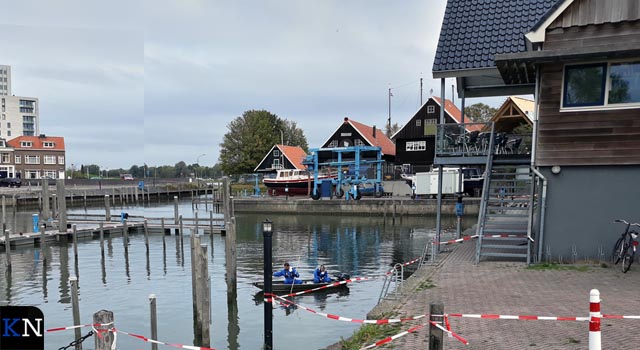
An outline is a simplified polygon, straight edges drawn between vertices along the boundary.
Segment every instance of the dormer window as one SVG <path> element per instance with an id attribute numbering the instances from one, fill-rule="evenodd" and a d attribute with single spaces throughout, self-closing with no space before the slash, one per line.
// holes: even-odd
<path id="1" fill-rule="evenodd" d="M 43 148 L 53 148 L 55 147 L 55 143 L 53 142 L 43 142 Z"/>
<path id="2" fill-rule="evenodd" d="M 274 149 L 273 156 L 275 157 L 279 157 L 280 155 L 280 151 L 276 149 L 275 151 Z"/>
<path id="3" fill-rule="evenodd" d="M 21 141 L 20 146 L 26 148 L 31 148 L 33 145 L 34 144 L 30 141 Z"/>

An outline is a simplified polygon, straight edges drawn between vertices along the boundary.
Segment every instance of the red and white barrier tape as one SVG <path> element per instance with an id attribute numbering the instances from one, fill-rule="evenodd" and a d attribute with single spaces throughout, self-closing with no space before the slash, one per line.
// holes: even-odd
<path id="1" fill-rule="evenodd" d="M 448 314 L 445 316 L 452 317 L 467 318 L 490 319 L 498 319 L 521 320 L 539 320 L 562 321 L 589 321 L 591 317 L 566 317 L 546 316 L 524 315 L 511 315 L 489 314 Z"/>
<path id="2" fill-rule="evenodd" d="M 364 281 L 368 280 L 375 279 L 375 277 L 357 277 L 349 279 L 348 279 L 341 281 L 333 282 L 329 284 L 319 287 L 312 289 L 284 295 L 280 295 L 283 297 L 299 296 L 300 295 L 309 293 L 329 288 L 335 287 L 340 285 L 349 283 L 354 282 Z"/>
<path id="3" fill-rule="evenodd" d="M 193 350 L 217 350 L 214 348 L 194 346 L 179 344 L 172 344 L 156 340 L 151 339 L 147 337 L 140 335 L 119 330 L 112 329 L 115 331 L 147 342 L 152 343 L 173 347 L 177 348 Z"/>
<path id="4" fill-rule="evenodd" d="M 397 334 L 378 341 L 375 343 L 367 346 L 360 349 L 361 350 L 371 349 L 388 343 L 394 340 L 406 335 L 417 331 L 426 326 L 430 324 L 440 329 L 446 333 L 452 336 L 462 343 L 467 345 L 470 343 L 459 335 L 443 327 L 439 324 L 433 321 L 428 321 L 430 322 L 422 324 L 411 328 L 407 330 Z"/>
<path id="5" fill-rule="evenodd" d="M 53 332 L 66 330 L 70 330 L 78 328 L 89 327 L 101 327 L 108 326 L 112 325 L 112 323 L 109 323 L 105 324 L 91 324 L 79 325 L 63 327 L 51 328 L 44 331 L 47 332 Z"/>
<path id="6" fill-rule="evenodd" d="M 478 235 L 472 235 L 474 236 L 469 236 L 458 239 L 452 240 L 447 241 L 439 242 L 440 245 L 444 245 L 457 243 L 473 239 L 478 237 Z"/>
<path id="7" fill-rule="evenodd" d="M 293 305 L 307 311 L 320 316 L 331 319 L 339 321 L 355 323 L 368 324 L 386 324 L 403 322 L 408 321 L 417 320 L 425 317 L 428 315 L 420 315 L 406 318 L 394 319 L 370 320 L 356 319 L 348 318 L 336 315 L 323 313 L 293 302 L 278 296 L 273 295 L 276 300 L 282 304 Z"/>
<path id="8" fill-rule="evenodd" d="M 601 318 L 610 319 L 640 319 L 640 316 L 619 315 L 602 315 Z"/>

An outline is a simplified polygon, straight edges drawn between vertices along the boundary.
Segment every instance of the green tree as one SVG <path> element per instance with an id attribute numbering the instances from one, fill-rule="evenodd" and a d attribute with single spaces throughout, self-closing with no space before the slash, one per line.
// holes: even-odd
<path id="1" fill-rule="evenodd" d="M 492 116 L 494 116 L 497 111 L 497 109 L 489 106 L 483 103 L 476 103 L 465 108 L 465 122 L 467 122 L 467 118 L 471 122 L 486 122 L 490 120 Z"/>
<path id="2" fill-rule="evenodd" d="M 400 130 L 400 125 L 397 123 L 393 123 L 390 129 L 388 123 L 387 126 L 385 128 L 385 135 L 390 138 L 393 135 L 398 131 Z"/>
<path id="3" fill-rule="evenodd" d="M 185 162 L 183 161 L 179 161 L 181 162 L 176 163 L 174 167 L 174 177 L 184 177 L 188 175 L 189 171 Z"/>
<path id="4" fill-rule="evenodd" d="M 224 136 L 220 148 L 220 168 L 226 175 L 235 175 L 249 173 L 256 167 L 273 145 L 281 143 L 283 137 L 286 145 L 301 146 L 304 150 L 308 147 L 306 139 L 302 130 L 298 128 L 295 122 L 285 120 L 265 110 L 250 110 L 244 112 L 242 116 L 236 118 L 227 125 L 228 131 Z"/>

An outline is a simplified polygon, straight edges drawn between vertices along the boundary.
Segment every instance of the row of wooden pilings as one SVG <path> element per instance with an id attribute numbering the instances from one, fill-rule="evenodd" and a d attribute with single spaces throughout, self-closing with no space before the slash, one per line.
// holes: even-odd
<path id="1" fill-rule="evenodd" d="M 192 286 L 194 334 L 194 342 L 196 346 L 210 347 L 210 327 L 212 319 L 211 306 L 211 283 L 208 266 L 207 245 L 201 243 L 201 236 L 198 232 L 197 212 L 195 212 L 196 224 L 190 235 L 191 251 Z M 224 209 L 225 233 L 225 248 L 227 299 L 228 305 L 235 301 L 237 297 L 236 229 L 235 218 L 233 214 L 233 199 L 230 195 L 230 182 L 224 177 L 222 200 Z M 115 335 L 112 331 L 115 327 L 114 315 L 112 311 L 106 310 L 100 310 L 93 315 L 93 324 L 101 324 L 101 327 L 95 327 L 101 336 L 95 336 L 95 349 L 110 349 L 115 341 Z M 79 273 L 78 268 L 78 243 L 76 225 L 72 225 L 72 237 L 76 271 L 74 276 L 69 279 L 71 290 L 72 309 L 74 325 L 81 325 L 78 292 Z M 149 295 L 151 322 L 151 338 L 157 341 L 156 295 Z M 175 224 L 181 227 L 175 231 L 180 235 L 180 242 L 182 247 L 184 232 L 182 225 L 182 218 L 178 211 L 177 197 L 174 197 L 174 216 Z M 122 227 L 125 256 L 128 257 L 128 228 L 125 220 Z M 82 350 L 82 336 L 80 328 L 76 328 L 74 346 L 76 350 Z M 104 227 L 102 221 L 99 225 L 100 244 L 102 259 L 104 259 Z M 149 255 L 149 229 L 145 219 L 144 230 L 147 259 Z M 109 201 L 106 195 L 105 200 L 105 219 L 110 222 Z M 60 226 L 66 233 L 66 215 L 59 215 Z M 40 246 L 43 251 L 46 247 L 45 232 L 41 230 Z M 10 272 L 10 249 L 6 249 L 9 274 Z M 63 193 L 64 187 L 59 181 L 57 190 Z M 66 209 L 63 200 L 58 202 L 58 207 Z M 46 254 L 41 254 L 44 264 L 46 264 Z M 153 350 L 157 350 L 157 344 L 151 342 Z M 4 230 L 6 239 L 9 243 L 8 231 Z M 163 229 L 163 246 L 165 233 Z M 60 195 L 58 199 L 65 197 Z M 213 243 L 211 247 L 213 255 Z"/>

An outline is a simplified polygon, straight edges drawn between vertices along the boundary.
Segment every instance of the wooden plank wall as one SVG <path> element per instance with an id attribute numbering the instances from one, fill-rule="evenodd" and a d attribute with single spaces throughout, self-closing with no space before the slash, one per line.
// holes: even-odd
<path id="1" fill-rule="evenodd" d="M 541 166 L 564 165 L 619 165 L 640 164 L 640 108 L 634 109 L 598 111 L 560 112 L 560 102 L 563 68 L 563 64 L 554 64 L 541 67 L 541 83 L 538 149 L 536 156 L 536 164 Z"/>
<path id="2" fill-rule="evenodd" d="M 609 23 L 605 24 L 547 30 L 546 37 L 544 44 L 544 50 L 556 50 L 569 49 L 573 47 L 582 48 L 592 46 L 605 46 L 610 47 L 616 44 L 622 44 L 627 45 L 631 43 L 637 43 L 640 48 L 640 20 L 632 22 L 614 23 Z"/>
<path id="3" fill-rule="evenodd" d="M 549 27 L 549 29 L 594 24 L 613 23 L 625 21 L 631 21 L 640 19 L 640 1 L 636 0 L 576 0 L 573 4 L 566 9 Z"/>

